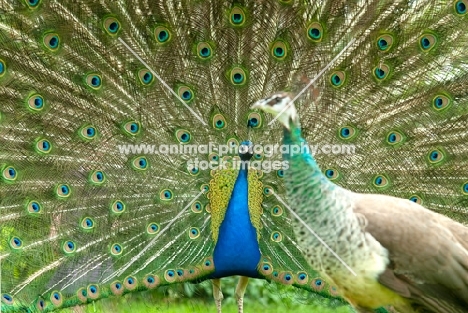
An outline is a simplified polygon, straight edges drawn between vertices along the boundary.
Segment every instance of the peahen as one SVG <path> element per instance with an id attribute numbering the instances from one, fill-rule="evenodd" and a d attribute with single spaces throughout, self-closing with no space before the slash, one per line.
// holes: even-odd
<path id="1" fill-rule="evenodd" d="M 294 228 L 300 245 L 310 265 L 329 275 L 342 291 L 343 296 L 360 312 L 369 312 L 382 306 L 390 306 L 403 313 L 423 312 L 462 313 L 468 308 L 468 227 L 445 216 L 431 211 L 412 201 L 386 195 L 356 193 L 336 185 L 327 178 L 309 152 L 299 150 L 306 142 L 301 136 L 301 129 L 298 114 L 292 102 L 292 96 L 283 92 L 257 102 L 252 106 L 271 113 L 284 125 L 284 146 L 290 147 L 290 151 L 300 151 L 296 153 L 284 152 L 284 158 L 288 161 L 289 169 L 285 171 L 285 186 L 290 206 L 294 209 L 298 223 Z M 454 201 L 450 204 L 452 209 L 467 209 Z M 466 140 L 468 134 L 458 134 L 459 140 Z M 467 167 L 468 160 L 459 165 Z"/>
<path id="2" fill-rule="evenodd" d="M 462 140 L 466 133 L 466 85 L 467 1 L 284 1 L 83 1 L 5 0 L 0 3 L 0 247 L 2 312 L 47 311 L 168 284 L 214 279 L 216 305 L 221 312 L 220 277 L 242 275 L 236 294 L 240 313 L 247 277 L 262 278 L 311 290 L 319 300 L 335 306 L 343 302 L 339 291 L 324 274 L 326 268 L 311 268 L 297 244 L 291 217 L 281 199 L 287 200 L 282 180 L 287 167 L 273 144 L 279 144 L 283 129 L 276 124 L 269 127 L 262 112 L 249 109 L 254 102 L 279 90 L 299 91 L 304 85 L 304 77 L 314 78 L 314 85 L 297 101 L 311 106 L 304 106 L 304 136 L 333 154 L 316 154 L 327 178 L 355 191 L 370 191 L 406 197 L 465 222 L 464 205 L 468 195 L 467 152 Z M 227 162 L 227 168 L 215 167 Z"/>

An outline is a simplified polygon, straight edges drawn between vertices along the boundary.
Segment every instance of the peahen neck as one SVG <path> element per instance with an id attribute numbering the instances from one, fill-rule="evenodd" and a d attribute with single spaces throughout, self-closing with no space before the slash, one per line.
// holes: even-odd
<path id="1" fill-rule="evenodd" d="M 293 165 L 291 172 L 294 172 L 294 175 L 304 176 L 312 185 L 310 186 L 317 187 L 319 186 L 333 189 L 337 186 L 330 182 L 323 174 L 315 159 L 310 152 L 310 149 L 305 149 L 308 145 L 307 141 L 303 138 L 302 138 L 300 126 L 292 124 L 291 130 L 284 128 L 284 133 L 283 144 L 291 147 L 286 151 L 298 151 L 292 147 L 296 146 L 300 149 L 300 153 L 283 153 L 283 159 L 289 161 L 290 165 Z"/>
<path id="2" fill-rule="evenodd" d="M 299 199 L 307 197 L 303 203 L 309 203 L 308 207 L 301 206 L 301 203 L 291 203 L 295 208 L 295 210 L 301 217 L 306 218 L 312 214 L 315 220 L 323 220 L 329 217 L 335 217 L 340 214 L 346 214 L 349 209 L 345 200 L 343 203 L 337 202 L 337 198 L 346 198 L 339 196 L 347 192 L 327 179 L 309 150 L 305 148 L 309 145 L 304 138 L 302 138 L 300 126 L 292 124 L 290 130 L 284 128 L 284 136 L 283 143 L 290 146 L 289 151 L 294 151 L 294 145 L 301 151 L 297 153 L 283 153 L 283 159 L 289 161 L 289 168 L 285 173 L 285 182 L 288 192 L 288 199 Z M 335 221 L 331 218 L 330 223 Z"/>
<path id="3" fill-rule="evenodd" d="M 252 224 L 250 218 L 248 202 L 248 169 L 245 165 L 240 171 L 234 186 L 233 190 L 224 219 L 219 230 L 219 236 L 214 251 L 214 259 L 215 271 L 210 277 L 217 278 L 235 275 L 240 275 L 255 278 L 259 278 L 257 267 L 261 257 L 256 230 Z"/>

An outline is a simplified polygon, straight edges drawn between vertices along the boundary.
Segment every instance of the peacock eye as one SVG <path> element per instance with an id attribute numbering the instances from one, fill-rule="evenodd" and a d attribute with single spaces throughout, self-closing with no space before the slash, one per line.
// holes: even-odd
<path id="1" fill-rule="evenodd" d="M 276 105 L 276 104 L 280 103 L 281 100 L 279 96 L 273 98 L 267 103 L 270 104 L 272 106 Z"/>

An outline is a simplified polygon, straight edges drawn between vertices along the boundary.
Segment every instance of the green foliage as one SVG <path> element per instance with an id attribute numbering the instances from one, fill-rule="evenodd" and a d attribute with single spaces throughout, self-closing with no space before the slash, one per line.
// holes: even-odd
<path id="1" fill-rule="evenodd" d="M 199 284 L 193 284 L 187 283 L 174 285 L 169 287 L 164 286 L 152 291 L 127 294 L 122 297 L 114 297 L 102 300 L 83 306 L 61 310 L 60 313 L 93 313 L 118 312 L 131 313 L 135 312 L 144 313 L 196 313 L 217 312 L 212 295 L 212 285 L 210 281 L 206 281 Z M 352 308 L 344 305 L 334 310 L 321 305 L 317 302 L 313 294 L 297 288 L 273 283 L 269 283 L 263 280 L 250 279 L 244 299 L 245 306 L 248 312 L 265 311 L 272 313 L 300 312 L 321 313 L 350 313 L 354 312 Z M 237 308 L 235 296 L 235 290 L 238 279 L 237 277 L 229 277 L 222 280 L 222 285 L 224 298 L 223 303 L 223 313 L 237 313 Z"/>

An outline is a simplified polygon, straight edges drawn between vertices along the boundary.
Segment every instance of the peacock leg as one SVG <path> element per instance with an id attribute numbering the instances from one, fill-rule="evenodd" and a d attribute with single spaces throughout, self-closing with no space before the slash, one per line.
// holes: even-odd
<path id="1" fill-rule="evenodd" d="M 213 295 L 217 309 L 217 313 L 221 313 L 222 311 L 222 304 L 223 296 L 221 288 L 221 283 L 220 279 L 214 279 L 212 280 L 213 288 Z"/>
<path id="2" fill-rule="evenodd" d="M 238 311 L 239 313 L 243 313 L 243 297 L 245 293 L 249 278 L 244 276 L 241 276 L 237 285 L 235 293 L 236 298 L 238 307 Z"/>

